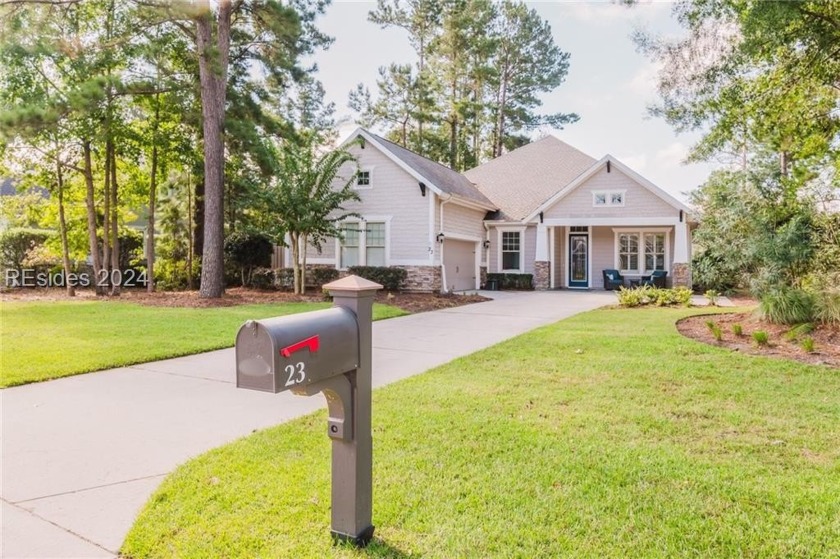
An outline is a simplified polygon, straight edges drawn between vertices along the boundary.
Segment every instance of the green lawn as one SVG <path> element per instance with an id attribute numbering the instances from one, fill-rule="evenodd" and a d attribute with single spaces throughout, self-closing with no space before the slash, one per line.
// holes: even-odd
<path id="1" fill-rule="evenodd" d="M 332 546 L 329 537 L 329 441 L 324 432 L 324 412 L 257 433 L 192 460 L 169 476 L 145 507 L 123 545 L 123 553 L 132 558 L 373 557 L 522 557 L 636 557 L 840 557 L 840 371 L 739 354 L 683 339 L 674 328 L 675 319 L 697 311 L 660 309 L 623 310 L 609 309 L 579 315 L 374 392 L 374 542 L 364 551 Z"/>
<path id="2" fill-rule="evenodd" d="M 329 303 L 290 303 L 247 305 L 217 308 L 174 308 L 143 306 L 138 304 L 108 301 L 81 302 L 4 302 L 0 308 L 0 345 L 2 352 L 0 387 L 5 387 L 153 360 L 185 355 L 232 346 L 237 330 L 246 319 L 278 316 L 328 307 Z M 406 314 L 398 308 L 377 304 L 374 308 L 375 320 Z"/>

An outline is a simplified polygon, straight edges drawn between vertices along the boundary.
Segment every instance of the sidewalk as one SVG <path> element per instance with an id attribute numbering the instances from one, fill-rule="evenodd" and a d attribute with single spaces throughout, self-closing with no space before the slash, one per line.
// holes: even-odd
<path id="1" fill-rule="evenodd" d="M 208 450 L 261 429 L 304 415 L 325 406 L 324 399 L 234 389 L 234 350 L 229 349 L 104 371 L 3 390 L 0 394 L 2 421 L 2 557 L 84 558 L 115 557 L 138 511 L 165 476 L 181 463 Z M 613 292 L 486 292 L 494 301 L 376 322 L 373 326 L 373 387 L 380 387 L 569 316 L 615 302 Z"/>

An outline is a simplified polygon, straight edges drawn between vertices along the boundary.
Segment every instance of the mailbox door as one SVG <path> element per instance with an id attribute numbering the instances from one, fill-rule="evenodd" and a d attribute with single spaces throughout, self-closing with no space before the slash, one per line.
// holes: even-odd
<path id="1" fill-rule="evenodd" d="M 239 330 L 236 341 L 236 360 L 237 368 L 236 375 L 237 379 L 236 386 L 239 387 L 271 392 L 279 392 L 275 381 L 274 362 L 274 346 L 272 338 L 264 327 L 257 321 L 251 321 Z"/>

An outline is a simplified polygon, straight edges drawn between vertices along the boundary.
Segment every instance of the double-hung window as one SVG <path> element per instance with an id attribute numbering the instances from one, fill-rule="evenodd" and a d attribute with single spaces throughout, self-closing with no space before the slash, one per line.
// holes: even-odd
<path id="1" fill-rule="evenodd" d="M 386 266 L 386 223 L 379 221 L 347 222 L 342 228 L 343 235 L 340 240 L 340 268 L 345 269 L 351 266 Z"/>
<path id="2" fill-rule="evenodd" d="M 657 270 L 665 270 L 665 233 L 644 233 L 645 270 L 645 274 Z"/>
<path id="3" fill-rule="evenodd" d="M 341 246 L 340 255 L 340 268 L 345 269 L 351 266 L 357 266 L 360 262 L 359 254 L 360 228 L 361 224 L 357 223 L 347 223 L 342 228 Z"/>
<path id="4" fill-rule="evenodd" d="M 514 271 L 519 272 L 521 268 L 521 232 L 517 231 L 501 231 L 502 271 Z"/>
<path id="5" fill-rule="evenodd" d="M 638 270 L 639 260 L 639 233 L 622 233 L 618 235 L 618 247 L 619 269 L 623 271 L 628 271 L 632 272 Z"/>
<path id="6" fill-rule="evenodd" d="M 386 266 L 385 251 L 385 241 L 386 234 L 385 223 L 381 222 L 366 222 L 365 230 L 366 266 Z"/>

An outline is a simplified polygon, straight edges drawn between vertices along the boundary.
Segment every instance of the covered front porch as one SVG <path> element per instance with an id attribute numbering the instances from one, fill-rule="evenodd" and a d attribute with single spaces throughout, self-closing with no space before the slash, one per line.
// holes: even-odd
<path id="1" fill-rule="evenodd" d="M 604 289 L 603 270 L 618 270 L 629 286 L 631 281 L 636 282 L 658 270 L 666 272 L 666 285 L 691 287 L 690 266 L 690 227 L 684 219 L 594 219 L 575 218 L 546 220 L 537 225 L 536 236 L 534 275 L 535 288 L 539 290 L 554 289 Z"/>

